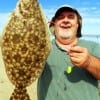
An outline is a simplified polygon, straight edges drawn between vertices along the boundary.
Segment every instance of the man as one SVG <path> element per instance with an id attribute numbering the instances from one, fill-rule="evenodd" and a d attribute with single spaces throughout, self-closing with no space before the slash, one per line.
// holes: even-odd
<path id="1" fill-rule="evenodd" d="M 52 48 L 47 60 L 45 66 L 44 70 L 40 77 L 38 81 L 38 100 L 99 100 L 99 94 L 97 89 L 98 85 L 98 79 L 100 79 L 100 54 L 99 49 L 100 51 L 100 45 L 96 43 L 93 42 L 80 39 L 81 35 L 82 18 L 77 10 L 71 7 L 67 6 L 62 6 L 56 11 L 55 15 L 52 19 L 50 24 L 51 25 L 49 26 L 54 28 L 53 32 L 54 32 L 55 39 L 52 42 Z"/>

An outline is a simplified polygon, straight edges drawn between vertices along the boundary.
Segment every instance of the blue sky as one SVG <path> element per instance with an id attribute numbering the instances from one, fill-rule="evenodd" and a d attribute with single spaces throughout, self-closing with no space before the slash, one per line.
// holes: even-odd
<path id="1" fill-rule="evenodd" d="M 82 34 L 85 35 L 100 35 L 100 0 L 39 0 L 39 2 L 41 5 L 45 15 L 46 15 L 47 19 L 50 20 L 54 13 L 55 13 L 56 9 L 62 5 L 66 5 L 65 4 L 73 6 L 74 8 L 78 9 L 78 10 L 82 16 L 83 17 L 83 21 Z M 16 3 L 19 1 L 17 0 L 0 0 L 0 36 L 2 33 L 2 31 L 7 22 L 7 21 L 9 18 L 10 13 L 15 9 L 16 5 Z"/>

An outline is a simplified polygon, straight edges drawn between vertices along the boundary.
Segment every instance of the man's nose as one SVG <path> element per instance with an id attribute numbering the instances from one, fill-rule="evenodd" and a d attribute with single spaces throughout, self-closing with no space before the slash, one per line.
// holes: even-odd
<path id="1" fill-rule="evenodd" d="M 64 20 L 67 21 L 68 19 L 67 15 L 65 18 L 64 16 Z"/>
<path id="2" fill-rule="evenodd" d="M 68 22 L 69 24 L 69 20 L 66 16 L 63 20 L 63 23 L 67 24 Z"/>

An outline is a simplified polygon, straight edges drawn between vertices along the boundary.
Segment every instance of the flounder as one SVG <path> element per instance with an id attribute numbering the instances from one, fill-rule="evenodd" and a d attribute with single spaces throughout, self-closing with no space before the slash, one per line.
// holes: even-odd
<path id="1" fill-rule="evenodd" d="M 44 67 L 44 65 L 50 51 L 51 46 L 50 41 L 50 37 L 48 26 L 46 23 L 46 20 L 41 7 L 40 6 L 37 0 L 19 0 L 14 11 L 11 14 L 8 22 L 4 29 L 2 37 L 2 53 L 6 70 L 6 72 L 11 82 L 15 85 L 15 89 L 10 98 L 10 100 L 30 100 L 30 98 L 27 93 L 26 88 L 28 86 L 37 79 L 42 72 Z"/>

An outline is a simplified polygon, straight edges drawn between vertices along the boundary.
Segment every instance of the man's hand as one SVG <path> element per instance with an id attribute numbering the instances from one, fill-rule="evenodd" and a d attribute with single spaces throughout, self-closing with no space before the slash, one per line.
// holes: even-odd
<path id="1" fill-rule="evenodd" d="M 72 46 L 70 49 L 69 54 L 71 61 L 73 64 L 81 68 L 85 68 L 88 67 L 88 66 L 90 62 L 90 54 L 87 49 L 88 48 L 84 48 L 79 46 Z"/>

